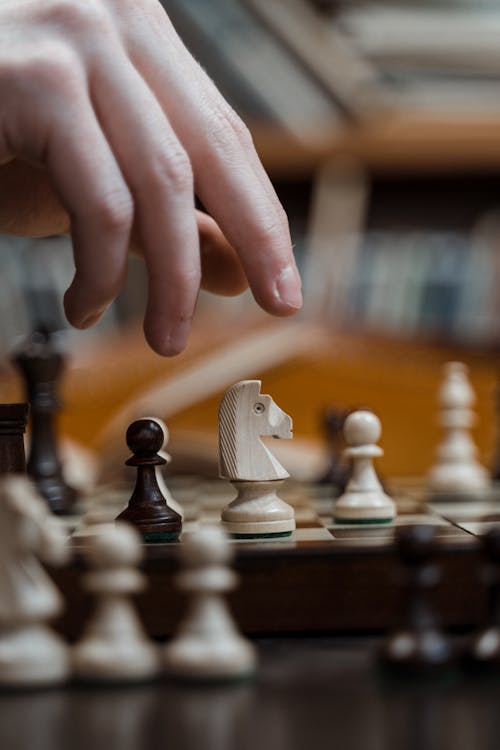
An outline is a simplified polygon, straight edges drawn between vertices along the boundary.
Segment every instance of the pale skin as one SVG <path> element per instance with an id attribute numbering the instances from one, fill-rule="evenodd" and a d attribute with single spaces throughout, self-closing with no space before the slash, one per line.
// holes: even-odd
<path id="1" fill-rule="evenodd" d="M 0 0 L 0 232 L 36 236 L 72 232 L 76 274 L 65 296 L 65 312 L 71 324 L 82 329 L 95 323 L 120 290 L 125 280 L 127 252 L 133 247 L 143 254 L 150 284 L 143 328 L 148 342 L 160 355 L 178 354 L 186 345 L 199 286 L 221 295 L 237 294 L 249 284 L 258 304 L 272 315 L 289 315 L 301 307 L 300 281 L 293 257 L 287 219 L 255 151 L 249 132 L 181 42 L 161 5 L 154 0 Z M 194 194 L 198 195 L 211 216 L 195 211 Z"/>

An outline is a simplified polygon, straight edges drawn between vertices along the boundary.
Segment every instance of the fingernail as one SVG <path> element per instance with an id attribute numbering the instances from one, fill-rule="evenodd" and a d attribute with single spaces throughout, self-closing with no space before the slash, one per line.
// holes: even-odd
<path id="1" fill-rule="evenodd" d="M 91 314 L 75 323 L 78 327 L 83 329 L 88 328 L 92 326 L 98 322 L 107 309 L 107 305 L 98 311 Z"/>
<path id="2" fill-rule="evenodd" d="M 176 354 L 181 352 L 185 348 L 191 325 L 191 320 L 182 321 L 171 328 L 167 333 L 165 337 L 165 343 L 166 353 L 171 354 Z"/>
<path id="3" fill-rule="evenodd" d="M 101 314 L 93 314 L 85 318 L 78 323 L 78 327 L 84 329 L 88 328 L 92 326 L 100 320 Z"/>
<path id="4" fill-rule="evenodd" d="M 300 278 L 297 271 L 294 266 L 290 265 L 282 270 L 277 280 L 276 286 L 277 296 L 283 304 L 291 308 L 300 309 L 303 303 Z"/>

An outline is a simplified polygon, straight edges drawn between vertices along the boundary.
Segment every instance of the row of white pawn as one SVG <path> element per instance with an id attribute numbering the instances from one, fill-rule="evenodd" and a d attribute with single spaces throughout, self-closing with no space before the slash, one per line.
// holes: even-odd
<path id="1" fill-rule="evenodd" d="M 427 490 L 434 496 L 452 495 L 456 497 L 481 497 L 488 491 L 491 482 L 487 471 L 477 460 L 477 450 L 469 431 L 476 421 L 473 409 L 475 395 L 468 379 L 467 366 L 458 362 L 448 362 L 444 368 L 444 378 L 438 394 L 440 425 L 443 431 L 443 437 L 437 449 L 435 463 L 427 477 Z M 381 434 L 381 426 L 378 417 L 370 411 L 357 411 L 350 414 L 345 421 L 344 434 L 347 446 L 345 454 L 351 461 L 352 473 L 344 494 L 335 503 L 334 516 L 338 523 L 389 523 L 396 516 L 396 508 L 392 499 L 384 491 L 373 468 L 373 460 L 384 452 L 377 444 Z"/>
<path id="2" fill-rule="evenodd" d="M 231 555 L 230 546 L 222 529 L 218 527 L 206 527 L 186 537 L 181 548 L 183 570 L 177 577 L 177 586 L 191 596 L 191 606 L 175 637 L 162 648 L 148 638 L 130 598 L 146 586 L 145 577 L 138 569 L 142 556 L 141 539 L 135 528 L 123 522 L 96 524 L 89 532 L 86 540 L 85 553 L 90 569 L 83 578 L 84 589 L 94 597 L 94 608 L 79 642 L 70 648 L 47 623 L 61 612 L 63 603 L 60 593 L 38 560 L 53 564 L 65 564 L 69 555 L 66 535 L 58 519 L 53 517 L 26 478 L 11 476 L 0 480 L 0 555 L 3 559 L 0 565 L 0 686 L 29 687 L 59 684 L 73 678 L 95 682 L 124 683 L 147 680 L 165 673 L 181 678 L 200 680 L 244 679 L 254 673 L 256 660 L 254 647 L 238 633 L 222 596 L 237 584 L 236 574 L 228 567 Z"/>

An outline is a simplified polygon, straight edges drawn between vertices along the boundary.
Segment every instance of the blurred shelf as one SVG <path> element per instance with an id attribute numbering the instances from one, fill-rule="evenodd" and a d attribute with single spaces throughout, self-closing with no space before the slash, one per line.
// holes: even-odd
<path id="1" fill-rule="evenodd" d="M 345 126 L 326 124 L 311 127 L 309 135 L 300 140 L 273 126 L 263 126 L 257 123 L 250 124 L 256 147 L 267 170 L 276 178 L 291 178 L 308 176 L 327 160 L 333 157 L 357 159 L 366 168 L 381 171 L 442 172 L 474 171 L 495 172 L 500 169 L 500 117 L 462 114 L 432 116 L 408 113 L 402 114 L 382 114 L 362 123 Z"/>

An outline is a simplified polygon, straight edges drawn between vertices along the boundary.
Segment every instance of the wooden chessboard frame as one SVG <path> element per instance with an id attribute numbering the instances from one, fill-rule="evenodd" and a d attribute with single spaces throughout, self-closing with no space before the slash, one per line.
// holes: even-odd
<path id="1" fill-rule="evenodd" d="M 296 505 L 297 529 L 291 538 L 254 541 L 233 540 L 234 566 L 240 577 L 240 586 L 228 598 L 240 628 L 247 634 L 373 632 L 395 627 L 400 616 L 402 591 L 398 585 L 400 566 L 393 541 L 394 526 L 424 524 L 436 525 L 439 548 L 438 556 L 442 579 L 432 596 L 438 617 L 444 627 L 460 629 L 473 627 L 480 623 L 486 610 L 486 593 L 480 581 L 482 559 L 477 535 L 500 522 L 500 504 L 497 500 L 462 503 L 438 503 L 416 512 L 403 501 L 403 511 L 392 524 L 367 526 L 339 525 L 332 520 L 332 499 L 315 488 L 315 500 Z M 187 603 L 173 585 L 183 536 L 177 543 L 146 544 L 143 567 L 148 579 L 148 588 L 137 599 L 139 611 L 150 635 L 161 640 L 173 634 Z M 74 639 L 80 634 L 92 603 L 81 587 L 81 576 L 85 568 L 83 542 L 74 539 L 74 563 L 64 569 L 52 572 L 66 599 L 66 611 L 57 625 L 67 638 Z M 205 524 L 219 522 L 220 510 L 211 497 L 203 510 L 184 522 L 183 535 Z M 207 496 L 204 483 L 196 491 L 199 497 Z"/>

